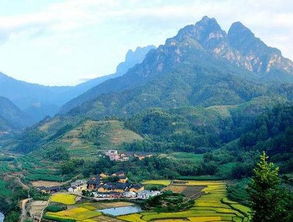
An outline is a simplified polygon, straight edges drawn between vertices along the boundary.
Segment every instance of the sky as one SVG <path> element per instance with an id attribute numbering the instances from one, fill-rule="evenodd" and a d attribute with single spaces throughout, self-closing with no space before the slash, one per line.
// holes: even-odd
<path id="1" fill-rule="evenodd" d="M 223 29 L 227 31 L 233 22 L 240 21 L 249 28 L 268 45 L 279 48 L 285 57 L 293 60 L 293 0 L 287 0 L 143 0 L 0 0 L 0 71 L 14 78 L 30 82 L 48 85 L 74 85 L 91 78 L 114 73 L 117 65 L 124 60 L 125 53 L 130 49 L 134 49 L 138 46 L 157 45 L 164 44 L 166 39 L 175 35 L 179 29 L 189 24 L 194 24 L 204 16 L 215 17 Z"/>

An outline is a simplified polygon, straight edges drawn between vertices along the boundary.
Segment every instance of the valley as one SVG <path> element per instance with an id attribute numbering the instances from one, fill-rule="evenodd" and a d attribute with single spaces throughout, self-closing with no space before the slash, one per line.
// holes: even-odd
<path id="1" fill-rule="evenodd" d="M 195 24 L 182 27 L 175 36 L 167 39 L 164 44 L 157 47 L 151 46 L 143 47 L 127 53 L 125 61 L 118 65 L 115 74 L 94 79 L 74 87 L 48 87 L 19 81 L 0 73 L 0 105 L 0 211 L 5 214 L 5 222 L 54 221 L 69 222 L 114 221 L 139 221 L 173 222 L 194 221 L 204 222 L 221 221 L 247 222 L 259 215 L 266 215 L 257 207 L 258 195 L 265 199 L 272 216 L 267 221 L 273 222 L 280 217 L 286 222 L 292 219 L 293 154 L 293 62 L 283 56 L 279 50 L 268 46 L 240 22 L 233 23 L 227 32 L 222 29 L 215 19 L 205 16 Z M 279 206 L 275 207 L 270 203 L 274 200 Z M 11 86 L 18 92 L 11 91 Z"/>

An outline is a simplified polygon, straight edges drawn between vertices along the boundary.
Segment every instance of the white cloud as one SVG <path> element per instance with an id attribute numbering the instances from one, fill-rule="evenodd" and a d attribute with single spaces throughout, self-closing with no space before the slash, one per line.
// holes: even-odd
<path id="1" fill-rule="evenodd" d="M 240 20 L 259 27 L 277 26 L 286 28 L 293 27 L 293 4 L 291 0 L 238 0 L 240 1 L 228 0 L 219 1 L 213 0 L 208 0 L 204 1 L 198 0 L 172 1 L 160 0 L 151 0 L 147 1 L 141 0 L 66 0 L 61 3 L 53 3 L 46 9 L 42 11 L 29 14 L 14 16 L 0 16 L 0 30 L 9 33 L 16 32 L 20 32 L 27 29 L 32 29 L 37 30 L 43 28 L 56 31 L 65 31 L 75 29 L 81 26 L 94 24 L 108 20 L 115 19 L 129 20 L 132 21 L 139 18 L 146 18 L 160 20 L 169 20 L 171 22 L 177 19 L 184 19 L 197 18 L 206 15 L 218 17 L 229 22 L 239 19 Z"/>
<path id="2" fill-rule="evenodd" d="M 202 16 L 206 15 L 216 18 L 221 26 L 227 31 L 232 22 L 240 21 L 247 26 L 259 37 L 267 44 L 279 48 L 285 56 L 293 59 L 293 46 L 292 42 L 293 36 L 293 0 L 185 0 L 67 0 L 63 0 L 56 3 L 56 1 L 45 8 L 31 13 L 23 14 L 0 16 L 0 44 L 10 40 L 14 43 L 23 40 L 32 39 L 33 45 L 42 48 L 51 47 L 52 41 L 57 49 L 56 53 L 63 55 L 73 55 L 77 50 L 80 54 L 78 47 L 78 41 L 87 41 L 86 35 L 95 35 L 99 38 L 99 42 L 93 44 L 103 44 L 103 49 L 108 50 L 104 45 L 110 45 L 116 40 L 117 50 L 122 55 L 121 51 L 138 46 L 136 44 L 160 44 L 168 37 L 175 34 L 180 27 L 198 21 Z M 103 56 L 98 60 L 110 60 L 114 58 L 111 54 L 111 58 L 104 58 L 107 52 L 101 52 L 90 55 L 95 56 Z M 87 73 L 97 73 L 95 72 L 107 73 L 110 68 L 104 69 L 101 64 L 101 70 L 91 70 Z M 94 30 L 96 31 L 84 33 L 85 28 Z M 46 58 L 49 62 L 51 58 Z M 116 59 L 113 64 L 117 63 Z M 118 52 L 113 53 L 117 55 Z"/>

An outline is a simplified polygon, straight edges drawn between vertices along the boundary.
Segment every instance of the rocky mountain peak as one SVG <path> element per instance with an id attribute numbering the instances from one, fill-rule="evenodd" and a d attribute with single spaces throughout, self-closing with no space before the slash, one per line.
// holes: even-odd
<path id="1" fill-rule="evenodd" d="M 206 16 L 205 16 L 199 21 L 193 25 L 188 25 L 181 29 L 175 37 L 167 40 L 166 44 L 176 45 L 176 42 L 185 42 L 185 45 L 189 44 L 193 43 L 192 44 L 198 48 L 204 48 L 209 50 L 214 48 L 216 47 L 221 43 L 226 40 L 226 35 L 225 31 L 222 30 L 220 26 L 217 22 L 215 18 L 210 18 Z"/>
<path id="2" fill-rule="evenodd" d="M 251 30 L 249 29 L 240 22 L 238 21 L 239 22 L 234 22 L 231 26 L 228 32 L 228 34 L 229 38 L 234 39 L 232 38 L 237 38 L 243 36 L 245 36 L 247 38 L 253 38 L 255 37 Z"/>
<path id="3" fill-rule="evenodd" d="M 228 36 L 229 44 L 234 48 L 238 50 L 242 53 L 247 55 L 248 54 L 253 54 L 257 53 L 258 55 L 271 54 L 276 54 L 281 55 L 281 53 L 278 49 L 269 47 L 262 41 L 254 35 L 254 33 L 240 22 L 236 22 L 231 25 L 231 26 L 228 32 Z"/>

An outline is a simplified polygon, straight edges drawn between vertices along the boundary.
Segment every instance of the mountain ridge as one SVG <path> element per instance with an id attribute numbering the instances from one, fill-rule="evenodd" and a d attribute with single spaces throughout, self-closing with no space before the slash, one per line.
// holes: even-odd
<path id="1" fill-rule="evenodd" d="M 270 95 L 280 90 L 273 86 L 268 85 L 270 78 L 265 81 L 263 79 L 267 77 L 274 77 L 274 72 L 263 73 L 253 72 L 248 69 L 246 64 L 251 65 L 245 56 L 241 55 L 239 51 L 229 45 L 227 32 L 223 31 L 217 22 L 214 18 L 205 17 L 194 25 L 189 25 L 179 30 L 177 35 L 166 40 L 165 44 L 160 46 L 156 49 L 149 52 L 142 63 L 137 65 L 131 69 L 121 77 L 107 81 L 91 89 L 86 93 L 69 102 L 71 108 L 77 106 L 73 109 L 63 106 L 61 114 L 88 113 L 96 113 L 99 117 L 104 111 L 105 115 L 117 115 L 113 110 L 117 110 L 121 115 L 135 109 L 131 107 L 126 110 L 122 107 L 128 106 L 134 102 L 133 106 L 138 110 L 150 106 L 164 107 L 168 104 L 167 108 L 172 108 L 170 100 L 182 101 L 181 105 L 221 105 L 221 102 L 227 103 L 238 103 L 254 97 L 252 96 Z M 164 96 L 162 85 L 165 84 L 169 90 L 175 84 L 185 84 L 185 88 L 180 89 L 185 98 L 170 98 L 170 95 L 175 95 L 179 93 L 175 86 L 169 95 Z M 208 104 L 201 99 L 201 97 L 213 102 Z M 162 97 L 153 93 L 159 89 Z M 285 74 L 282 70 L 282 75 L 287 75 L 288 78 L 293 78 L 291 74 Z M 270 50 L 263 42 L 263 48 Z M 231 95 L 231 102 L 225 94 Z M 148 99 L 142 95 L 149 95 Z M 180 105 L 174 102 L 173 106 Z M 202 82 L 201 86 L 197 82 Z M 161 80 L 166 79 L 165 83 Z M 218 103 L 215 103 L 218 97 Z M 153 89 L 152 93 L 149 89 Z M 251 96 L 243 96 L 246 94 Z M 238 90 L 236 86 L 240 87 Z M 165 105 L 161 106 L 160 103 Z"/>

